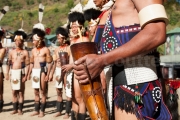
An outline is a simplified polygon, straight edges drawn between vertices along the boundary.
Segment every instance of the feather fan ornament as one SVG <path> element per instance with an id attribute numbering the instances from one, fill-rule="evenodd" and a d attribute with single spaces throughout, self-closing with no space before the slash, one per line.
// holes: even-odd
<path id="1" fill-rule="evenodd" d="M 94 4 L 93 0 L 89 0 L 85 5 L 84 3 L 83 11 L 93 8 L 93 9 L 97 9 L 96 5 Z"/>
<path id="2" fill-rule="evenodd" d="M 42 30 L 45 31 L 45 28 L 43 24 L 41 23 L 42 21 L 43 15 L 44 7 L 40 2 L 39 7 L 39 23 L 35 24 L 33 27 L 33 28 L 37 28 Z"/>
<path id="3" fill-rule="evenodd" d="M 4 6 L 2 10 L 0 12 L 0 22 L 1 20 L 5 14 L 9 11 L 9 6 Z"/>

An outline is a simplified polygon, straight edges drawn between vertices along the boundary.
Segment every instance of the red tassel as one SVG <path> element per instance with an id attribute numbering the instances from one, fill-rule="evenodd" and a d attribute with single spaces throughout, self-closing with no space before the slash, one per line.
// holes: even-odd
<path id="1" fill-rule="evenodd" d="M 46 32 L 47 35 L 49 35 L 51 31 L 51 29 L 50 28 L 46 28 L 45 32 Z"/>

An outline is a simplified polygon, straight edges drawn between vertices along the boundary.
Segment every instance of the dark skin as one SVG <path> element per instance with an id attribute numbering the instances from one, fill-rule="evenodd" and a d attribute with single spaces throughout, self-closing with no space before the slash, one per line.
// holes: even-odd
<path id="1" fill-rule="evenodd" d="M 12 64 L 12 69 L 20 69 L 22 68 L 21 64 L 22 66 L 22 62 L 26 62 L 24 61 L 29 60 L 29 55 L 27 50 L 23 50 L 23 45 L 24 41 L 20 39 L 19 40 L 19 36 L 15 41 L 16 47 L 16 49 L 11 51 L 9 54 L 9 58 L 11 58 L 13 65 Z M 25 86 L 25 82 L 27 79 L 27 75 L 29 67 L 29 65 L 26 66 L 25 75 L 22 76 L 22 79 L 21 86 L 20 90 L 12 90 L 13 102 L 14 103 L 18 101 L 19 103 L 23 103 L 24 101 L 24 96 Z M 11 114 L 14 114 L 19 113 L 17 114 L 21 115 L 23 114 L 21 110 L 16 111 L 15 109 Z M 17 53 L 20 53 L 19 57 L 18 55 L 17 57 Z M 9 80 L 8 75 L 6 79 L 7 80 Z"/>
<path id="2" fill-rule="evenodd" d="M 153 21 L 144 26 L 140 32 L 128 42 L 120 47 L 109 52 L 105 54 L 99 55 L 92 54 L 88 55 L 85 56 L 76 61 L 75 62 L 73 68 L 74 68 L 74 72 L 76 75 L 76 79 L 79 80 L 79 83 L 87 83 L 88 81 L 88 76 L 85 69 L 84 65 L 87 65 L 90 75 L 92 79 L 98 76 L 101 72 L 105 66 L 118 63 L 125 59 L 139 55 L 145 54 L 153 50 L 165 42 L 166 34 L 166 25 L 164 21 L 163 20 L 161 21 Z M 161 4 L 164 2 L 161 0 L 126 0 L 127 1 L 121 0 L 116 0 L 112 10 L 112 21 L 115 27 L 132 25 L 135 23 L 139 23 L 138 14 L 139 11 L 143 8 L 149 5 L 154 4 Z M 132 114 L 133 115 L 130 115 L 125 112 L 120 110 L 115 107 L 115 118 L 116 120 L 123 119 L 129 117 L 133 120 L 137 120 L 136 116 Z M 108 13 L 105 13 L 102 18 L 102 19 L 99 24 L 105 24 L 105 23 Z"/>
<path id="3" fill-rule="evenodd" d="M 35 47 L 32 51 L 32 54 L 31 54 L 34 59 L 34 63 L 29 65 L 31 66 L 30 67 L 27 79 L 30 80 L 30 76 L 32 71 L 32 68 L 40 68 L 40 64 L 38 63 L 42 62 L 46 62 L 46 57 L 49 57 L 50 56 L 50 52 L 48 48 L 43 45 L 41 41 L 41 43 L 39 47 L 38 44 L 39 46 L 39 41 L 38 41 L 33 38 L 33 43 Z M 47 67 L 48 71 L 46 76 L 45 73 L 42 73 L 41 76 L 41 89 L 34 89 L 35 101 L 40 101 L 40 93 L 42 97 L 41 99 L 41 103 L 46 103 L 46 99 L 47 95 L 46 87 L 48 80 L 49 82 L 52 80 L 49 80 L 50 70 L 52 65 L 50 64 L 52 63 L 48 63 L 48 69 Z M 44 112 L 41 111 L 40 113 L 36 111 L 30 115 L 33 116 L 38 115 L 38 117 L 44 117 Z"/>

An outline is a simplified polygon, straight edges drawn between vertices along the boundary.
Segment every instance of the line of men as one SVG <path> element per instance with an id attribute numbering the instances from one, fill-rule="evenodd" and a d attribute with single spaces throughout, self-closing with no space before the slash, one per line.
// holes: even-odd
<path id="1" fill-rule="evenodd" d="M 154 60 L 156 53 L 155 48 L 164 42 L 166 25 L 168 20 L 164 9 L 162 0 L 151 0 L 147 1 L 139 0 L 94 0 L 94 3 L 101 8 L 102 12 L 96 11 L 92 12 L 90 19 L 87 10 L 88 16 L 78 11 L 71 11 L 68 16 L 69 23 L 68 26 L 70 41 L 70 45 L 77 43 L 90 41 L 89 36 L 84 28 L 85 18 L 89 22 L 88 26 L 91 34 L 93 36 L 92 41 L 97 43 L 100 51 L 99 55 L 87 55 L 74 62 L 71 53 L 70 48 L 64 42 L 68 35 L 63 33 L 66 31 L 63 27 L 59 27 L 56 32 L 58 40 L 61 45 L 54 52 L 52 56 L 49 50 L 45 45 L 43 41 L 45 34 L 43 29 L 34 27 L 33 32 L 33 42 L 35 47 L 32 51 L 31 57 L 29 57 L 28 52 L 22 49 L 23 35 L 22 33 L 16 32 L 14 38 L 17 48 L 9 53 L 8 67 L 11 67 L 10 73 L 11 73 L 12 88 L 15 87 L 13 91 L 13 106 L 14 110 L 11 114 L 22 114 L 24 88 L 22 83 L 20 90 L 16 90 L 16 86 L 13 84 L 19 84 L 17 77 L 23 82 L 30 78 L 31 73 L 35 97 L 35 111 L 32 116 L 37 115 L 42 118 L 46 107 L 47 87 L 47 82 L 52 80 L 53 78 L 54 71 L 56 71 L 57 85 L 57 112 L 54 117 L 61 116 L 62 106 L 62 88 L 63 84 L 60 76 L 66 72 L 65 79 L 65 87 L 67 99 L 66 106 L 66 113 L 65 118 L 68 118 L 71 110 L 71 120 L 85 120 L 86 116 L 86 110 L 79 84 L 86 84 L 88 79 L 89 78 L 83 65 L 85 63 L 90 73 L 92 79 L 101 74 L 102 91 L 107 94 L 107 84 L 112 84 L 112 76 L 113 78 L 114 105 L 111 113 L 112 119 L 118 120 L 122 119 L 141 120 L 146 119 L 171 120 L 172 118 L 166 106 L 163 101 L 161 91 L 161 85 L 158 79 L 159 66 L 154 67 L 160 63 Z M 62 66 L 60 54 L 66 52 L 68 55 L 68 63 Z M 154 61 L 149 67 L 145 61 L 150 59 Z M 138 59 L 142 62 L 139 67 Z M 135 63 L 133 65 L 128 63 L 131 61 Z M 42 96 L 41 101 L 39 96 L 40 92 Z M 129 58 L 136 56 L 134 60 Z M 17 101 L 17 95 L 21 96 Z M 93 17 L 97 12 L 97 16 L 93 18 Z M 151 14 L 148 18 L 146 14 Z M 4 103 L 2 98 L 0 103 Z M 113 74 L 109 73 L 113 70 Z M 23 68 L 26 68 L 23 73 Z M 160 12 L 157 14 L 156 10 Z"/>
<path id="2" fill-rule="evenodd" d="M 34 88 L 35 102 L 35 111 L 30 115 L 33 116 L 38 115 L 39 117 L 43 117 L 45 112 L 46 104 L 47 90 L 48 82 L 52 80 L 54 76 L 56 81 L 57 101 L 56 105 L 57 107 L 57 112 L 54 117 L 60 116 L 63 109 L 62 89 L 64 85 L 65 87 L 67 99 L 66 104 L 66 113 L 64 119 L 69 118 L 69 114 L 72 106 L 72 110 L 71 117 L 74 114 L 75 119 L 85 119 L 86 115 L 86 110 L 85 105 L 83 101 L 81 92 L 80 90 L 78 81 L 76 80 L 73 81 L 73 91 L 72 89 L 72 85 L 73 71 L 72 73 L 73 66 L 73 62 L 70 49 L 68 44 L 66 44 L 66 41 L 70 35 L 71 45 L 82 41 L 78 35 L 80 29 L 82 36 L 83 42 L 89 42 L 90 40 L 87 32 L 84 28 L 85 18 L 83 12 L 72 11 L 68 16 L 69 23 L 70 23 L 68 27 L 69 31 L 63 27 L 58 27 L 56 31 L 57 38 L 57 42 L 60 46 L 55 49 L 52 55 L 49 49 L 45 45 L 44 39 L 45 35 L 45 30 L 43 25 L 38 26 L 39 23 L 33 26 L 32 34 L 32 38 L 34 46 L 32 50 L 30 56 L 28 51 L 24 49 L 24 42 L 27 37 L 27 35 L 22 28 L 14 32 L 14 36 L 13 38 L 15 42 L 16 48 L 8 52 L 8 59 L 6 68 L 3 73 L 8 73 L 8 75 L 4 75 L 5 79 L 10 81 L 12 89 L 12 94 L 13 98 L 12 101 L 13 107 L 13 111 L 10 113 L 13 114 L 23 115 L 24 96 L 25 86 L 25 81 L 32 79 L 32 87 Z M 69 64 L 61 66 L 62 64 L 59 55 L 64 52 L 68 52 L 68 57 L 67 59 Z M 2 77 L 0 86 L 1 86 L 0 108 L 1 112 L 3 108 L 3 74 L 0 77 Z M 1 61 L 5 57 L 6 51 L 1 44 Z M 98 10 L 92 9 L 92 14 L 95 13 L 96 18 L 102 13 Z M 66 74 L 63 79 L 63 81 L 60 81 L 61 75 L 64 71 Z M 1 38 L 2 40 L 5 32 L 1 29 Z M 95 29 L 90 31 L 91 35 L 94 35 Z M 86 12 L 86 17 L 92 17 L 92 16 L 87 13 Z M 103 87 L 104 93 L 106 88 L 104 83 Z M 40 93 L 42 98 L 40 100 Z M 73 100 L 73 106 L 71 104 Z M 89 28 L 92 29 L 92 26 Z"/>

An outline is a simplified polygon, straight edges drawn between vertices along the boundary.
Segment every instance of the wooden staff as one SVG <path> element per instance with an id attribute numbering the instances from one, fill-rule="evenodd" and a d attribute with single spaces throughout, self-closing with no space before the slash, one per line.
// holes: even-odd
<path id="1" fill-rule="evenodd" d="M 86 71 L 89 77 L 89 83 L 85 84 L 79 84 L 80 88 L 82 92 L 83 98 L 87 109 L 92 120 L 109 120 L 108 115 L 108 114 L 105 103 L 102 88 L 100 78 L 100 76 L 96 77 L 95 79 L 91 80 L 88 70 L 87 66 L 85 64 Z M 97 44 L 93 42 L 80 42 L 82 43 L 78 43 L 71 45 L 71 54 L 72 52 L 73 60 L 75 61 L 84 56 L 88 54 L 97 54 L 98 50 L 97 48 Z"/>
<path id="2" fill-rule="evenodd" d="M 65 65 L 69 63 L 68 58 L 68 53 L 66 52 L 59 52 L 59 55 L 61 66 Z M 60 84 L 60 83 L 64 78 L 66 72 L 63 72 L 63 70 L 61 70 L 61 75 L 58 81 L 58 84 Z"/>

